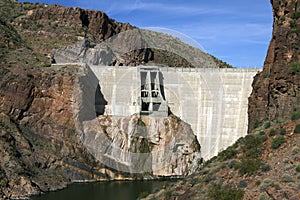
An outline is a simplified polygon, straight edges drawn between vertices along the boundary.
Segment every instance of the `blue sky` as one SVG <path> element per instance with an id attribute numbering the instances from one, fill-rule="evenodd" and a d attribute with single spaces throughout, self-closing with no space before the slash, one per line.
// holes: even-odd
<path id="1" fill-rule="evenodd" d="M 262 67 L 271 37 L 272 29 L 272 10 L 270 0 L 254 0 L 250 1 L 236 0 L 139 0 L 24 0 L 26 1 L 53 4 L 55 3 L 60 5 L 84 8 L 103 11 L 107 13 L 109 17 L 121 22 L 128 22 L 133 25 L 141 28 L 150 27 L 160 27 L 174 30 L 186 35 L 199 43 L 206 51 L 236 67 Z"/>

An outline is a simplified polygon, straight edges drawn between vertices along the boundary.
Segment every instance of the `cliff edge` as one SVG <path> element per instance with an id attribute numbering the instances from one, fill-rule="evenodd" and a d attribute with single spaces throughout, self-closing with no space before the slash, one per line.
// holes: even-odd
<path id="1" fill-rule="evenodd" d="M 263 71 L 255 77 L 253 84 L 253 91 L 249 99 L 249 131 L 250 131 L 262 124 L 263 121 L 271 121 L 286 117 L 290 117 L 292 113 L 300 110 L 300 2 L 297 0 L 285 0 L 287 1 L 272 0 L 273 12 L 274 19 L 272 39 L 270 43 L 263 69 Z"/>

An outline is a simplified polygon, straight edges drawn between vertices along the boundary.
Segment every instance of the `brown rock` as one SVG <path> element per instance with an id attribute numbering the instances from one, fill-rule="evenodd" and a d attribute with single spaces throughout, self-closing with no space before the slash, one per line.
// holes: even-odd
<path id="1" fill-rule="evenodd" d="M 298 56 L 300 52 L 300 3 L 296 0 L 286 0 L 284 1 L 272 0 L 274 20 L 272 38 L 262 72 L 255 77 L 253 84 L 253 91 L 249 99 L 249 131 L 255 128 L 258 123 L 267 120 L 272 120 L 290 116 L 293 111 L 300 110 L 300 61 Z M 291 71 L 293 63 L 299 69 L 293 72 Z"/>

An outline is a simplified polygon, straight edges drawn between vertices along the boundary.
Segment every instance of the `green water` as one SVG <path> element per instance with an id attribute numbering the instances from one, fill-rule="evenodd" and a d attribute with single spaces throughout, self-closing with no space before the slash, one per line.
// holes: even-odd
<path id="1" fill-rule="evenodd" d="M 116 181 L 112 182 L 107 182 L 85 183 L 79 183 L 71 185 L 67 188 L 63 190 L 59 191 L 46 193 L 40 196 L 32 197 L 32 200 L 66 200 L 70 199 L 75 200 L 133 200 L 138 198 L 141 193 L 145 192 L 149 193 L 162 188 L 169 181 Z"/>

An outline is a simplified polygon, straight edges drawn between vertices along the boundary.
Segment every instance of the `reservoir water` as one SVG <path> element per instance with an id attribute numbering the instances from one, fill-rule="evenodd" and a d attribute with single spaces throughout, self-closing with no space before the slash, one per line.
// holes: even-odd
<path id="1" fill-rule="evenodd" d="M 117 199 L 124 200 L 134 200 L 138 198 L 143 194 L 152 192 L 156 190 L 160 189 L 166 185 L 170 181 L 161 181 L 155 180 L 157 181 L 116 181 L 106 182 L 84 183 L 79 183 L 73 184 L 66 188 L 66 189 L 54 192 L 50 192 L 39 196 L 32 197 L 32 200 L 64 200 L 68 199 L 77 200 L 119 200 Z"/>

